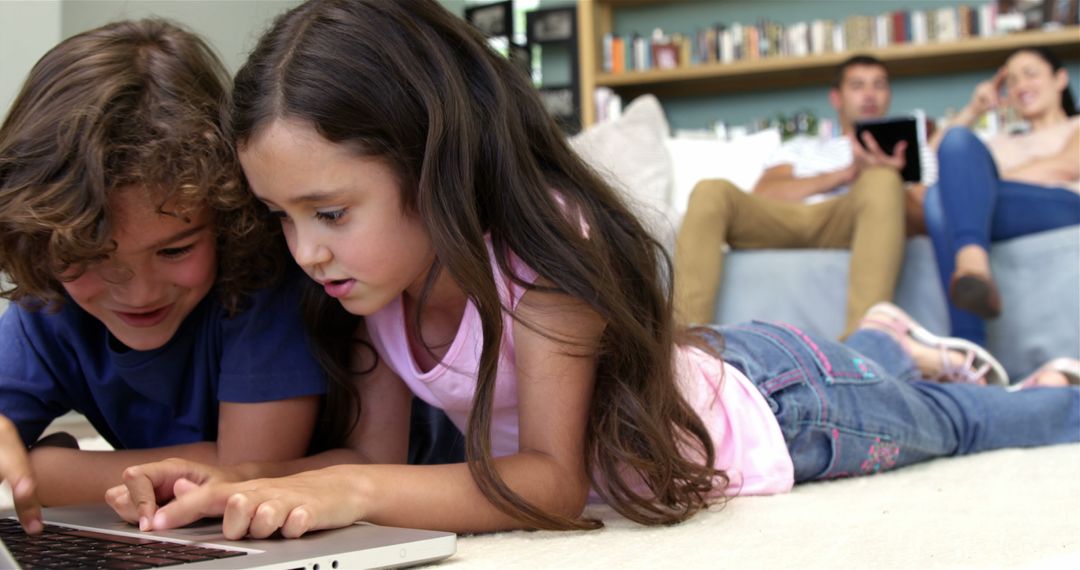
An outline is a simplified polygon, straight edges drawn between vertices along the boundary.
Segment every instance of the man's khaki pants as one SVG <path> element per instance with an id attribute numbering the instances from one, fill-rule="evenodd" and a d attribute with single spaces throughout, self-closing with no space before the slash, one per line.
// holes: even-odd
<path id="1" fill-rule="evenodd" d="M 822 248 L 851 249 L 845 336 L 855 330 L 867 309 L 878 301 L 891 301 L 903 257 L 905 237 L 904 193 L 900 177 L 894 169 L 874 168 L 863 171 L 845 195 L 812 205 L 775 200 L 744 192 L 726 180 L 704 180 L 692 192 L 687 212 L 677 238 L 674 263 L 676 317 L 684 324 L 712 323 L 722 274 L 724 243 L 735 249 L 795 248 Z"/>

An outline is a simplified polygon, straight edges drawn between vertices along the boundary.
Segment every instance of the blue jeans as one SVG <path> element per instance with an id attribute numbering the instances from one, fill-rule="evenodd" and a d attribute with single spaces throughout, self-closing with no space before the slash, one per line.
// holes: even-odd
<path id="1" fill-rule="evenodd" d="M 1080 387 L 1036 388 L 1011 393 L 1003 388 L 961 384 L 943 384 L 921 381 L 914 362 L 890 335 L 876 330 L 858 330 L 841 343 L 807 334 L 790 325 L 757 322 L 716 328 L 723 336 L 723 359 L 740 370 L 757 386 L 776 415 L 793 461 L 796 482 L 869 474 L 944 456 L 962 455 L 1006 447 L 1025 447 L 1080 441 Z"/>
<path id="2" fill-rule="evenodd" d="M 1001 180 L 993 159 L 985 145 L 967 128 L 952 128 L 945 135 L 938 150 L 940 175 L 938 184 L 930 188 L 925 198 L 924 211 L 927 230 L 932 240 L 942 285 L 947 295 L 955 264 L 955 255 L 963 246 L 975 244 L 989 251 L 990 243 L 1080 223 L 1080 194 L 1064 188 L 1053 188 L 1013 181 Z M 958 309 L 949 302 L 951 334 L 985 345 L 986 335 L 984 322 L 977 315 Z"/>

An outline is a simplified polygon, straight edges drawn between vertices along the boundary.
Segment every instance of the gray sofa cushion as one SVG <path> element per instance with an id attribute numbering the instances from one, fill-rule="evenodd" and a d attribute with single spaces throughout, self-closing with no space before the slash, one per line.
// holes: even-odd
<path id="1" fill-rule="evenodd" d="M 1018 379 L 1052 357 L 1065 356 L 1080 358 L 1080 225 L 995 243 L 991 251 L 991 263 L 1004 303 L 1003 315 L 988 325 L 988 348 L 999 358 L 1013 379 Z M 809 331 L 835 338 L 842 334 L 849 254 L 847 250 L 757 250 L 732 252 L 726 257 L 723 282 L 717 305 L 716 322 L 733 323 L 756 319 L 785 321 Z M 938 281 L 931 244 L 925 236 L 908 241 L 904 265 L 898 284 L 895 302 L 937 335 L 948 332 L 948 319 L 944 295 Z"/>

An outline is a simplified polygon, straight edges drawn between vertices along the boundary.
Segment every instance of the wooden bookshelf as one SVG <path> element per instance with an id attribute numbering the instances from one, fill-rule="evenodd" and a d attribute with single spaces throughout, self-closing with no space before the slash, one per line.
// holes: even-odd
<path id="1" fill-rule="evenodd" d="M 783 89 L 830 83 L 836 66 L 852 54 L 848 52 L 792 57 L 771 57 L 753 61 L 701 64 L 667 70 L 632 71 L 616 74 L 601 72 L 602 39 L 613 27 L 613 10 L 621 6 L 655 4 L 657 0 L 578 0 L 579 51 L 581 58 L 581 104 L 583 126 L 591 125 L 595 120 L 593 93 L 596 87 L 605 86 L 617 91 L 625 100 L 644 93 L 651 93 L 660 96 L 689 96 Z M 1045 46 L 1064 60 L 1080 57 L 1080 27 L 1072 26 L 1051 31 L 1029 31 L 1000 36 L 915 45 L 907 44 L 863 50 L 887 63 L 893 77 L 945 74 L 963 71 L 992 70 L 1001 65 L 1006 55 L 1017 48 L 1032 45 Z"/>

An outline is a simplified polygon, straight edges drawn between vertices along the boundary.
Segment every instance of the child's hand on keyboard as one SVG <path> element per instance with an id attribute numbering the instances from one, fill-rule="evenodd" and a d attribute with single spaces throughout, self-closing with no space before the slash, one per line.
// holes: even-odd
<path id="1" fill-rule="evenodd" d="M 212 482 L 228 482 L 242 479 L 243 477 L 229 470 L 182 459 L 174 458 L 156 462 L 134 466 L 125 470 L 123 474 L 124 483 L 110 489 L 106 492 L 105 500 L 124 520 L 137 525 L 144 531 L 151 530 L 153 520 L 159 506 L 166 504 L 180 494 L 177 489 L 184 489 Z"/>
<path id="2" fill-rule="evenodd" d="M 15 426 L 7 417 L 0 415 L 0 480 L 7 481 L 12 487 L 13 500 L 18 517 L 25 531 L 30 534 L 39 534 L 43 528 L 40 503 L 36 495 L 36 487 L 32 469 L 26 449 Z"/>
<path id="3" fill-rule="evenodd" d="M 284 538 L 296 538 L 310 531 L 342 527 L 363 519 L 363 502 L 356 490 L 354 481 L 341 473 L 359 467 L 354 465 L 338 465 L 285 477 L 228 483 L 212 482 L 200 485 L 178 480 L 176 500 L 159 509 L 153 520 L 154 531 L 180 527 L 205 517 L 223 516 L 222 531 L 226 539 L 237 540 L 245 537 L 263 539 L 279 531 Z"/>

